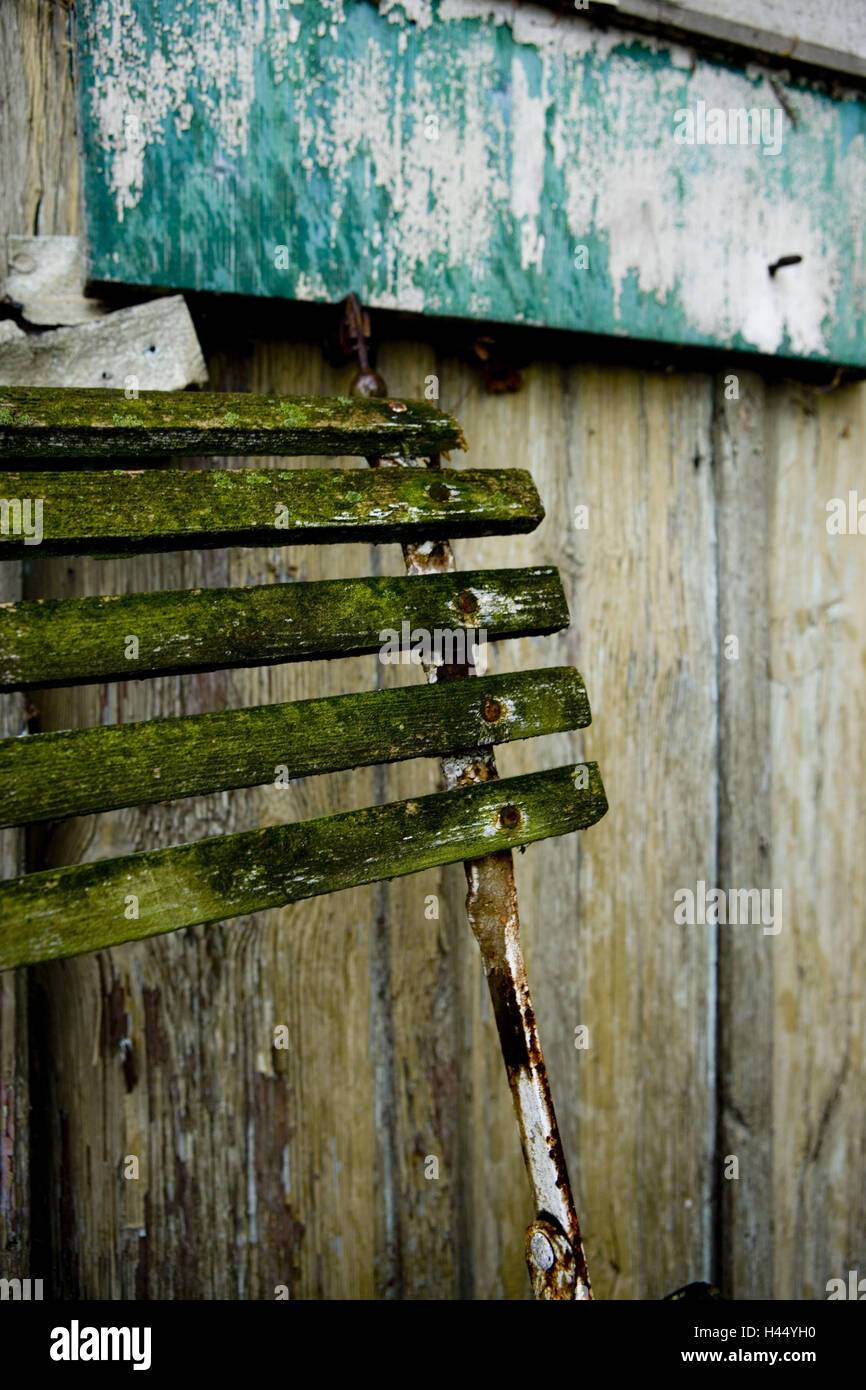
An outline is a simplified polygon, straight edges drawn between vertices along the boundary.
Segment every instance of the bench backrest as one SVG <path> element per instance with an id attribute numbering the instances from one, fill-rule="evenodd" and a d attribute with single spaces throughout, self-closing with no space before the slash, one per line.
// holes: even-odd
<path id="1" fill-rule="evenodd" d="M 433 548 L 447 538 L 528 533 L 545 515 L 529 473 L 511 468 L 150 469 L 147 460 L 182 455 L 347 456 L 415 460 L 464 446 L 458 423 L 428 403 L 375 399 L 309 399 L 151 392 L 128 401 L 120 391 L 0 389 L 0 550 L 0 558 L 124 554 L 198 547 L 394 541 Z M 604 814 L 607 802 L 595 763 L 474 784 L 395 803 L 81 865 L 37 871 L 0 884 L 0 969 L 84 952 L 493 852 L 588 826 Z M 588 725 L 591 716 L 581 676 L 570 668 L 550 668 L 123 725 L 68 730 L 0 741 L 0 825 L 22 824 L 272 782 L 282 768 L 290 778 L 422 756 L 445 756 Z M 0 604 L 0 691 L 20 691 L 379 651 L 385 634 L 440 634 L 443 642 L 482 631 L 488 639 L 555 632 L 568 624 L 567 602 L 556 569 L 531 567 L 50 600 Z M 466 646 L 434 654 L 431 659 L 467 666 Z M 145 467 L 125 470 L 92 464 L 120 456 Z M 46 460 L 88 460 L 49 472 Z"/>

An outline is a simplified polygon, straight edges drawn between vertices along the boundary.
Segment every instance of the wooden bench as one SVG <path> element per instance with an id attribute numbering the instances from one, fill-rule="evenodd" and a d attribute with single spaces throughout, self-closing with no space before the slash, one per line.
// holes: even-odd
<path id="1" fill-rule="evenodd" d="M 407 577 L 284 583 L 248 588 L 144 593 L 0 604 L 0 691 L 22 691 L 380 651 L 384 632 L 486 633 L 488 639 L 555 632 L 568 624 L 567 603 L 555 568 L 455 571 L 447 538 L 529 533 L 545 515 L 531 478 L 523 469 L 442 469 L 438 455 L 464 445 L 457 422 L 429 404 L 375 399 L 308 399 L 151 392 L 129 400 L 119 391 L 0 389 L 0 454 L 9 464 L 0 476 L 0 558 L 124 554 L 217 546 L 400 542 L 407 562 Z M 519 948 L 510 849 L 592 825 L 608 809 L 598 767 L 590 762 L 499 780 L 491 753 L 496 743 L 584 727 L 591 717 L 581 676 L 569 667 L 475 676 L 470 658 L 442 661 L 428 654 L 426 684 L 275 705 L 0 740 L 0 825 L 20 825 L 272 782 L 279 767 L 291 778 L 423 756 L 446 758 L 446 791 L 385 805 L 81 865 L 36 871 L 0 884 L 0 970 L 48 961 L 458 861 L 468 864 L 470 922 L 482 948 L 538 1213 L 526 1247 L 536 1297 L 591 1297 Z M 148 469 L 150 457 L 357 455 L 375 464 L 371 469 Z M 113 459 L 144 459 L 141 469 L 84 466 L 48 471 L 50 459 Z"/>

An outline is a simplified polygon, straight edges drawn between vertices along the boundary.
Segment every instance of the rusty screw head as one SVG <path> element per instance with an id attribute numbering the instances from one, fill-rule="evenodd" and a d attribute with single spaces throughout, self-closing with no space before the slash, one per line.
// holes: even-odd
<path id="1" fill-rule="evenodd" d="M 503 714 L 503 710 L 500 702 L 495 699 L 487 698 L 484 702 L 482 709 L 482 715 L 485 720 L 490 723 L 495 723 L 499 721 Z"/>
<path id="2" fill-rule="evenodd" d="M 521 815 L 517 807 L 511 804 L 500 807 L 499 816 L 500 826 L 504 829 L 515 829 L 520 823 L 521 819 Z"/>
<path id="3" fill-rule="evenodd" d="M 451 496 L 451 490 L 444 482 L 439 481 L 432 483 L 428 490 L 428 494 L 433 501 L 440 502 L 445 502 L 449 500 Z"/>
<path id="4" fill-rule="evenodd" d="M 462 591 L 457 598 L 457 604 L 464 613 L 469 614 L 477 611 L 479 605 L 477 597 L 470 591 Z"/>
<path id="5" fill-rule="evenodd" d="M 400 401 L 389 401 L 388 405 L 391 410 L 396 413 L 401 413 L 406 412 L 407 408 L 406 404 Z"/>

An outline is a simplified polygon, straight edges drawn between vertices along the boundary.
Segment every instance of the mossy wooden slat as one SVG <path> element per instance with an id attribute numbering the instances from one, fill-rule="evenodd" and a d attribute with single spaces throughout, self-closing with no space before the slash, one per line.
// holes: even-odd
<path id="1" fill-rule="evenodd" d="M 118 390 L 0 387 L 0 457 L 148 456 L 209 455 L 257 456 L 348 455 L 431 455 L 465 447 L 460 425 L 450 416 L 424 401 L 400 401 L 387 399 L 255 396 L 250 394 L 144 391 L 131 400 Z"/>
<path id="2" fill-rule="evenodd" d="M 10 472 L 0 479 L 0 558 L 36 558 L 43 555 L 139 553 L 202 546 L 332 543 L 344 540 L 379 542 L 529 532 L 541 522 L 545 513 L 529 473 L 516 469 L 434 471 L 390 468 L 373 471 L 334 468 L 281 470 L 160 470 L 69 472 Z"/>
<path id="3" fill-rule="evenodd" d="M 100 726 L 0 741 L 0 825 L 22 824 L 272 782 L 281 768 L 284 779 L 424 756 L 433 756 L 584 727 L 591 721 L 583 678 L 572 668 L 555 668 L 430 685 L 426 684 L 186 717 L 157 719 L 128 725 Z"/>
<path id="4" fill-rule="evenodd" d="M 204 840 L 195 844 L 33 874 L 0 883 L 0 969 L 93 951 L 191 926 L 215 922 L 358 885 L 487 854 L 586 827 L 602 818 L 608 806 L 597 764 L 586 763 L 292 824 Z"/>
<path id="5" fill-rule="evenodd" d="M 175 591 L 62 600 L 42 599 L 0 605 L 0 690 L 140 678 L 152 675 L 216 669 L 379 651 L 385 631 L 400 633 L 405 622 L 409 632 L 455 631 L 468 627 L 485 630 L 488 637 L 550 633 L 568 625 L 568 610 L 558 572 L 551 567 L 476 571 L 403 578 L 369 578 L 255 586 L 248 588 Z"/>

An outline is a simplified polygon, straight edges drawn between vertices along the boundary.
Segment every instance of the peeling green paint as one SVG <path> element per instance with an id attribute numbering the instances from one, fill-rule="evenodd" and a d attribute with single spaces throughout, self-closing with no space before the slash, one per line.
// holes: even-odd
<path id="1" fill-rule="evenodd" d="M 866 365 L 866 102 L 859 93 L 828 94 L 813 82 L 783 82 L 784 103 L 763 71 L 710 60 L 682 47 L 506 0 L 385 0 L 378 5 L 331 0 L 288 0 L 284 6 L 239 0 L 80 0 L 79 25 L 85 188 L 91 272 L 97 279 L 332 302 L 353 291 L 377 306 Z M 782 147 L 676 142 L 677 112 L 707 110 L 779 112 Z M 771 277 L 768 266 L 793 253 L 803 260 Z"/>

